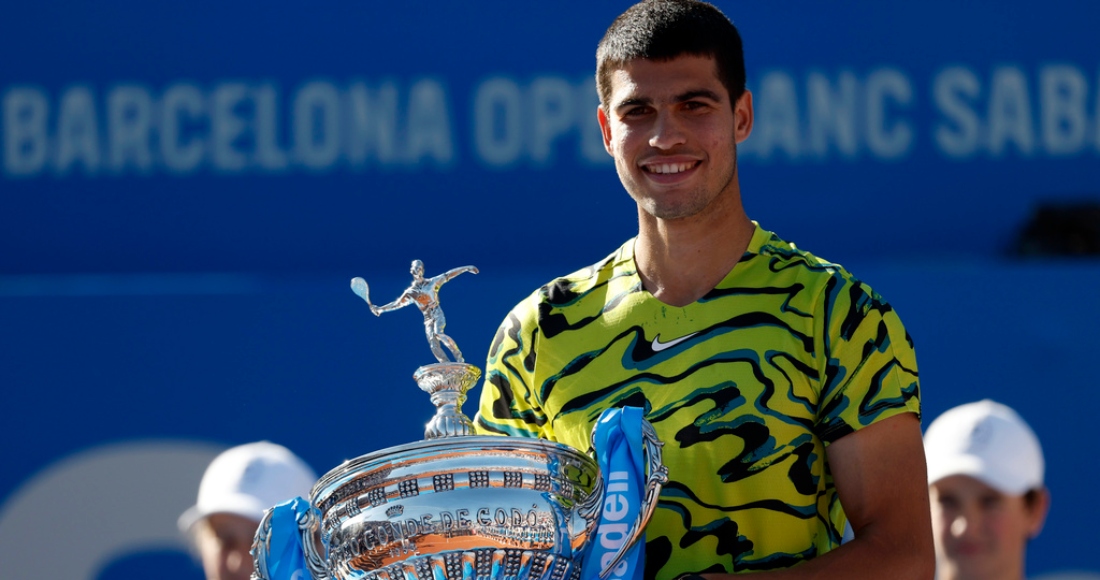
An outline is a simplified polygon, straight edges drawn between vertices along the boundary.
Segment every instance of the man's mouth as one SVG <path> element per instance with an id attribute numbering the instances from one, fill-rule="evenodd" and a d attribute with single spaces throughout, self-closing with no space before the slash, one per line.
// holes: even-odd
<path id="1" fill-rule="evenodd" d="M 982 554 L 984 551 L 981 545 L 975 542 L 959 542 L 953 546 L 952 552 L 957 556 L 964 557 L 973 557 Z"/>
<path id="2" fill-rule="evenodd" d="M 661 174 L 674 174 L 683 172 L 693 168 L 699 163 L 697 160 L 692 162 L 670 163 L 664 163 L 644 165 L 642 169 L 648 173 Z"/>

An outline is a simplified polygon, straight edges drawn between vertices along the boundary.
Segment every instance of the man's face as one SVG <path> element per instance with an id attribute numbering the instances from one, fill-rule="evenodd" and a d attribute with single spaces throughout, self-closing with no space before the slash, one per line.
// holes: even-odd
<path id="1" fill-rule="evenodd" d="M 197 524 L 196 541 L 207 580 L 248 580 L 253 570 L 253 562 L 250 551 L 259 523 L 251 519 L 232 514 L 213 514 Z"/>
<path id="2" fill-rule="evenodd" d="M 728 91 L 718 78 L 714 58 L 684 55 L 667 61 L 633 60 L 611 73 L 609 102 L 598 113 L 606 150 L 614 157 L 620 180 L 643 211 L 656 218 L 673 220 L 697 215 L 717 200 L 739 202 L 736 178 L 736 144 L 748 137 L 752 124 L 751 95 L 747 92 L 735 103 L 731 103 Z"/>
<path id="3" fill-rule="evenodd" d="M 974 478 L 963 475 L 954 475 L 942 479 L 930 485 L 931 512 L 937 560 L 937 571 L 939 580 L 962 580 L 1022 578 L 1026 545 L 1027 541 L 1040 531 L 1045 513 L 1045 496 L 1035 505 L 1029 505 L 1022 496 L 1004 494 Z"/>

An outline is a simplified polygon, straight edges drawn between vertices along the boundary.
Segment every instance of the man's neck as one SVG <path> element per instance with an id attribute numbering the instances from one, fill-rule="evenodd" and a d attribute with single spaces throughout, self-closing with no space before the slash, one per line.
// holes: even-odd
<path id="1" fill-rule="evenodd" d="M 676 220 L 662 220 L 639 211 L 639 235 L 635 243 L 635 261 L 644 287 L 660 301 L 673 306 L 685 306 L 698 300 L 712 290 L 736 265 L 751 241 L 755 226 L 739 206 L 727 212 L 711 212 Z"/>
<path id="2" fill-rule="evenodd" d="M 980 566 L 962 566 L 957 563 L 938 561 L 936 579 L 941 580 L 1026 580 L 1025 567 L 1023 556 L 1018 560 L 1010 555 L 1003 555 L 997 560 L 993 562 L 987 562 Z"/>

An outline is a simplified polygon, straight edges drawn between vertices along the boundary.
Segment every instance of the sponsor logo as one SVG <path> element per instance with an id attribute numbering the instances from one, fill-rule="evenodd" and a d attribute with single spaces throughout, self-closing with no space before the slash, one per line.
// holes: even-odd
<path id="1" fill-rule="evenodd" d="M 693 337 L 698 334 L 698 332 L 694 332 L 666 342 L 662 342 L 659 333 L 654 339 L 651 344 L 653 352 L 660 352 L 677 345 Z"/>

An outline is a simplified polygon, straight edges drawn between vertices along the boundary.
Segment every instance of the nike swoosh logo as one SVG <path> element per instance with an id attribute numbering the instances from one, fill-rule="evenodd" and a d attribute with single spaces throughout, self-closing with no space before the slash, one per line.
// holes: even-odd
<path id="1" fill-rule="evenodd" d="M 677 345 L 695 336 L 699 332 L 694 332 L 667 342 L 661 342 L 659 333 L 654 339 L 652 343 L 652 350 L 655 352 L 659 352 Z"/>

